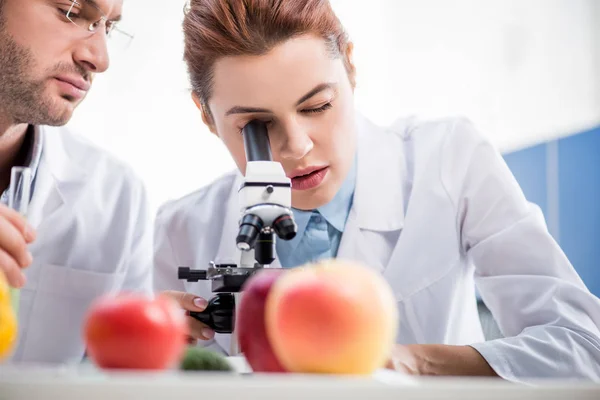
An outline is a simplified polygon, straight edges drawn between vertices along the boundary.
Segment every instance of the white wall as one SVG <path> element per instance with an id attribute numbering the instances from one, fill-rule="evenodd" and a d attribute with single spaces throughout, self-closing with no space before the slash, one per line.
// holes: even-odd
<path id="1" fill-rule="evenodd" d="M 596 0 L 414 0 L 331 0 L 355 43 L 358 72 L 357 105 L 369 116 L 379 123 L 387 123 L 398 117 L 414 113 L 424 117 L 457 114 L 466 114 L 505 151 L 580 130 L 600 122 L 600 10 Z M 179 197 L 211 181 L 234 166 L 222 144 L 205 129 L 190 98 L 182 53 L 181 23 L 184 0 L 127 0 L 125 10 L 137 37 L 125 56 L 114 60 L 110 71 L 97 79 L 94 89 L 70 125 L 97 143 L 129 162 L 147 183 L 154 208 L 168 199 Z"/>
<path id="2" fill-rule="evenodd" d="M 593 44 L 600 25 L 594 23 L 592 11 L 596 0 L 452 0 L 381 0 L 369 2 L 369 7 L 348 7 L 348 0 L 333 0 L 356 42 L 359 71 L 363 73 L 357 99 L 361 107 L 379 121 L 388 122 L 399 114 L 412 113 L 435 116 L 451 113 L 466 113 L 506 151 L 578 130 L 600 122 L 600 100 L 597 95 L 600 73 L 594 64 L 594 54 L 600 52 Z"/>

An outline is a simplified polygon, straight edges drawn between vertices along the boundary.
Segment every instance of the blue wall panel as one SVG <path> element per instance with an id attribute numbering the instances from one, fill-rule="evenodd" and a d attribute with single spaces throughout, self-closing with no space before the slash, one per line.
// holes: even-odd
<path id="1" fill-rule="evenodd" d="M 591 292 L 600 297 L 600 128 L 570 136 L 558 140 L 558 160 L 549 161 L 549 144 L 543 144 L 504 155 L 505 160 L 521 186 L 528 200 L 537 204 L 542 208 L 548 224 L 558 228 L 557 240 Z M 549 203 L 558 204 L 558 215 L 553 217 L 549 211 Z M 558 190 L 554 192 L 548 190 L 548 179 L 557 183 Z M 548 163 L 558 161 L 553 170 Z M 558 196 L 558 198 L 548 198 L 548 196 Z M 550 217 L 559 221 L 550 221 Z M 558 176 L 551 176 L 555 171 Z"/>
<path id="2" fill-rule="evenodd" d="M 600 128 L 559 140 L 559 188 L 560 232 L 561 246 L 590 290 L 596 295 L 600 297 Z"/>
<path id="3" fill-rule="evenodd" d="M 529 201 L 538 205 L 542 210 L 548 219 L 547 184 L 546 175 L 547 171 L 546 152 L 546 144 L 542 144 L 533 147 L 503 155 L 510 169 L 521 186 L 526 197 Z"/>

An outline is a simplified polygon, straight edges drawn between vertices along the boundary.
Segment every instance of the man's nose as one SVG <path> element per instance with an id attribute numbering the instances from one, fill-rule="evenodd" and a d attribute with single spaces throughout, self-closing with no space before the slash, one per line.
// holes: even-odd
<path id="1" fill-rule="evenodd" d="M 81 40 L 78 45 L 74 53 L 74 61 L 79 65 L 83 67 L 86 71 L 94 73 L 101 73 L 106 71 L 109 67 L 110 61 L 108 51 L 107 36 L 101 26 L 98 32 L 91 36 Z"/>

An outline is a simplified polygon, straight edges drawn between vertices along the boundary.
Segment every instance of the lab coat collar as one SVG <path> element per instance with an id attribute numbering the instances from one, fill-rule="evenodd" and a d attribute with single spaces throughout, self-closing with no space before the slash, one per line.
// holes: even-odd
<path id="1" fill-rule="evenodd" d="M 50 171 L 54 179 L 61 184 L 86 181 L 87 171 L 75 163 L 72 155 L 69 154 L 62 136 L 60 130 L 66 128 L 43 126 L 37 127 L 44 141 L 43 153 L 43 157 L 46 162 L 46 166 Z"/>
<path id="2" fill-rule="evenodd" d="M 402 134 L 377 126 L 359 113 L 357 120 L 357 175 L 353 206 L 350 212 L 350 217 L 356 221 L 357 226 L 361 229 L 383 232 L 401 230 L 404 224 L 404 204 L 405 186 L 407 182 L 407 174 L 406 161 L 403 149 Z M 404 129 L 397 125 L 396 130 Z"/>
<path id="3" fill-rule="evenodd" d="M 50 216 L 66 204 L 70 194 L 79 189 L 86 181 L 86 171 L 76 164 L 73 159 L 68 153 L 62 136 L 59 130 L 64 128 L 37 126 L 35 128 L 43 141 L 43 149 L 28 218 L 29 222 L 36 230 L 43 220 L 49 220 Z"/>

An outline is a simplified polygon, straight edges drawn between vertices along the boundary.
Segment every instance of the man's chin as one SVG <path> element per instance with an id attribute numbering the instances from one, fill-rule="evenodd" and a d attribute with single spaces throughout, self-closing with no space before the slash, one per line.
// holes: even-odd
<path id="1" fill-rule="evenodd" d="M 52 107 L 47 110 L 47 118 L 48 122 L 44 125 L 55 126 L 61 126 L 65 125 L 69 122 L 72 117 L 75 110 L 79 104 L 79 101 L 75 102 L 70 99 L 60 98 L 58 101 L 54 102 Z"/>
<path id="2" fill-rule="evenodd" d="M 55 115 L 55 118 L 50 122 L 53 122 L 52 126 L 62 126 L 67 124 L 71 119 L 73 115 L 73 111 L 68 111 L 70 112 L 64 112 L 58 115 Z"/>

